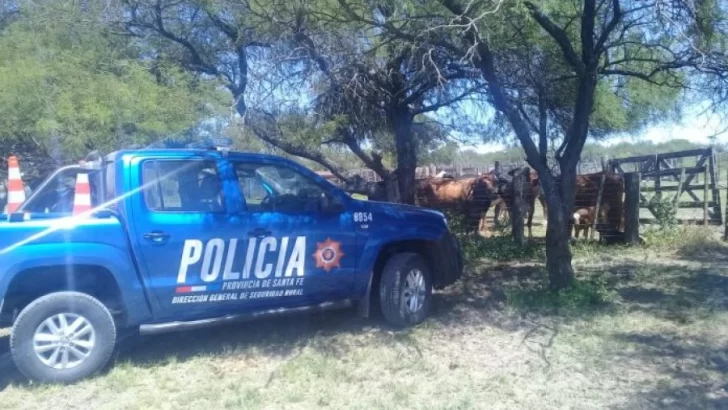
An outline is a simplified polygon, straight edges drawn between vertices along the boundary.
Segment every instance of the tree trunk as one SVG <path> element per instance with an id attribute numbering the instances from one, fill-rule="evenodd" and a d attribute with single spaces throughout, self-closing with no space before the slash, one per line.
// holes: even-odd
<path id="1" fill-rule="evenodd" d="M 556 291 L 569 287 L 572 283 L 574 278 L 574 271 L 572 265 L 572 256 L 569 245 L 570 235 L 570 211 L 573 207 L 573 199 L 574 185 L 567 182 L 562 178 L 561 184 L 557 184 L 555 178 L 551 175 L 545 175 L 539 179 L 542 183 L 548 206 L 547 215 L 546 252 L 546 265 L 549 276 L 549 283 L 551 290 Z M 575 174 L 570 177 L 566 175 L 566 180 L 575 180 Z M 563 197 L 565 192 L 567 200 Z M 567 199 L 571 196 L 571 200 Z"/>
<path id="2" fill-rule="evenodd" d="M 528 177 L 530 170 L 528 167 L 524 167 L 515 171 L 512 183 L 512 199 L 511 224 L 514 241 L 518 246 L 525 246 L 524 227 L 524 222 L 525 194 L 528 184 Z"/>
<path id="3" fill-rule="evenodd" d="M 417 144 L 413 137 L 412 128 L 413 119 L 408 107 L 396 107 L 390 114 L 390 123 L 392 126 L 395 140 L 397 163 L 397 176 L 400 202 L 407 204 L 415 204 L 416 188 Z"/>
<path id="4" fill-rule="evenodd" d="M 386 201 L 397 203 L 401 202 L 401 198 L 399 184 L 399 180 L 397 176 L 397 172 L 390 172 L 386 174 L 384 181 L 386 196 Z"/>

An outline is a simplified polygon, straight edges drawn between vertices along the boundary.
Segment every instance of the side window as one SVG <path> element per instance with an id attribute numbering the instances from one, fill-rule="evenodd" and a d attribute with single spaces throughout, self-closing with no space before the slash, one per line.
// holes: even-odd
<path id="1" fill-rule="evenodd" d="M 307 177 L 288 167 L 268 164 L 242 163 L 236 163 L 235 167 L 239 185 L 249 211 L 267 211 L 286 212 L 290 213 L 320 211 L 325 199 L 332 200 L 328 193 L 315 182 Z"/>
<path id="2" fill-rule="evenodd" d="M 154 211 L 171 212 L 222 212 L 224 208 L 222 184 L 214 161 L 190 160 L 155 160 L 144 162 L 142 166 L 142 183 L 145 187 L 144 192 L 144 198 L 147 208 Z"/>

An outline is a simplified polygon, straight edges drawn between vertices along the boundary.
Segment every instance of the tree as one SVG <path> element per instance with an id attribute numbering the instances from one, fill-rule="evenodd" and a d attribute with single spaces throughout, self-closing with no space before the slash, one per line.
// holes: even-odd
<path id="1" fill-rule="evenodd" d="M 668 1 L 595 0 L 530 2 L 434 0 L 420 3 L 418 7 L 403 6 L 405 17 L 398 21 L 384 21 L 362 18 L 389 35 L 413 43 L 447 50 L 472 64 L 486 84 L 488 102 L 497 112 L 496 118 L 508 123 L 523 148 L 528 162 L 539 174 L 548 204 L 547 266 L 552 290 L 563 289 L 571 284 L 574 276 L 569 248 L 568 217 L 573 210 L 576 168 L 588 137 L 643 124 L 669 111 L 670 96 L 696 97 L 722 104 L 726 103 L 725 5 L 711 1 Z M 622 125 L 608 122 L 609 116 L 595 116 L 595 110 L 605 107 L 624 113 L 637 106 L 642 108 L 638 116 L 625 115 Z"/>
<path id="2" fill-rule="evenodd" d="M 261 5 L 254 1 L 193 0 L 181 1 L 157 0 L 124 0 L 129 16 L 125 24 L 126 31 L 150 43 L 159 55 L 189 70 L 220 79 L 234 97 L 236 113 L 245 119 L 245 125 L 264 141 L 288 153 L 319 163 L 341 178 L 346 179 L 336 163 L 327 158 L 321 147 L 346 147 L 386 181 L 391 200 L 413 203 L 418 149 L 418 121 L 425 121 L 423 115 L 459 101 L 471 92 L 473 84 L 455 83 L 471 74 L 445 53 L 430 49 L 417 49 L 408 44 L 379 42 L 369 26 L 350 19 L 348 15 L 364 11 L 349 9 L 337 3 L 321 1 L 294 3 L 279 1 Z M 384 145 L 391 145 L 396 158 L 396 170 L 388 169 L 383 162 L 383 155 L 375 149 Z M 377 144 L 390 137 L 395 144 Z M 385 16 L 381 10 L 374 10 L 372 15 Z"/>
<path id="3" fill-rule="evenodd" d="M 118 23 L 128 33 L 137 38 L 147 47 L 155 51 L 151 54 L 159 61 L 171 62 L 189 72 L 198 74 L 205 78 L 218 80 L 228 90 L 233 100 L 232 111 L 242 117 L 248 116 L 248 104 L 251 70 L 271 53 L 271 48 L 282 40 L 282 33 L 289 33 L 290 28 L 287 20 L 276 20 L 274 25 L 269 15 L 271 4 L 245 0 L 237 1 L 215 0 L 120 0 L 125 9 Z M 336 165 L 330 161 L 320 152 L 283 136 L 274 115 L 255 116 L 254 120 L 261 122 L 257 128 L 266 132 L 257 134 L 267 143 L 280 149 L 287 153 L 320 163 L 343 178 Z"/>
<path id="4" fill-rule="evenodd" d="M 163 134 L 175 132 L 191 126 L 214 107 L 215 95 L 213 90 L 176 68 L 145 63 L 139 50 L 131 46 L 127 39 L 112 35 L 104 24 L 100 11 L 89 7 L 82 11 L 74 1 L 22 5 L 21 13 L 0 37 L 0 125 L 0 143 L 4 152 L 20 154 L 28 179 L 42 177 L 59 164 L 83 158 L 90 150 L 108 151 L 134 143 L 145 143 Z"/>

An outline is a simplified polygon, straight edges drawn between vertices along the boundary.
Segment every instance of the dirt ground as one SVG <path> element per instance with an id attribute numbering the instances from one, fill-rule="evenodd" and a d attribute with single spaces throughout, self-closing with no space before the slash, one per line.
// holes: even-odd
<path id="1" fill-rule="evenodd" d="M 728 409 L 728 249 L 717 246 L 690 252 L 657 253 L 644 250 L 604 250 L 597 248 L 578 251 L 575 262 L 580 278 L 601 278 L 614 297 L 607 304 L 586 309 L 523 310 L 508 303 L 509 290 L 542 276 L 542 267 L 532 261 L 493 262 L 482 259 L 468 268 L 464 279 L 449 290 L 435 294 L 433 316 L 421 326 L 405 331 L 394 331 L 378 319 L 360 319 L 350 310 L 222 327 L 203 331 L 134 338 L 123 343 L 109 368 L 100 376 L 69 386 L 30 385 L 14 368 L 8 353 L 7 331 L 0 334 L 0 407 L 11 409 L 76 408 L 112 409 L 243 408 L 249 409 L 360 408 L 464 409 L 469 408 L 508 409 L 574 409 L 597 408 L 626 409 Z"/>

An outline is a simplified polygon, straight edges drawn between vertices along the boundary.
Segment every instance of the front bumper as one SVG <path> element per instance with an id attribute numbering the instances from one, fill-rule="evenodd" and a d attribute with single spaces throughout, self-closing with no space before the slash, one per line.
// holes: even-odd
<path id="1" fill-rule="evenodd" d="M 459 242 L 455 236 L 451 232 L 446 232 L 437 243 L 437 248 L 435 253 L 436 257 L 435 261 L 438 271 L 433 281 L 433 286 L 438 289 L 443 288 L 455 282 L 461 277 L 463 269 L 463 260 L 462 253 Z"/>

